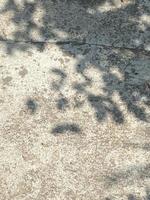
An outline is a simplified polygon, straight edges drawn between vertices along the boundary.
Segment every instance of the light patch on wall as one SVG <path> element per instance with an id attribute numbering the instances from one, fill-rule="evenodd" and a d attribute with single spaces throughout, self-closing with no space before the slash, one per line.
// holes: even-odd
<path id="1" fill-rule="evenodd" d="M 140 17 L 141 24 L 142 23 L 144 23 L 148 25 L 150 24 L 150 15 L 144 14 Z"/>
<path id="2" fill-rule="evenodd" d="M 96 10 L 89 8 L 87 9 L 87 13 L 94 15 L 96 12 Z"/>
<path id="3" fill-rule="evenodd" d="M 35 0 L 26 0 L 28 4 L 29 3 L 35 3 Z"/>
<path id="4" fill-rule="evenodd" d="M 140 17 L 139 22 L 139 29 L 143 31 L 145 31 L 150 24 L 150 15 L 144 14 Z"/>
<path id="5" fill-rule="evenodd" d="M 58 38 L 63 39 L 67 39 L 68 38 L 68 34 L 66 32 L 58 30 L 59 29 L 54 29 L 53 32 Z"/>
<path id="6" fill-rule="evenodd" d="M 129 5 L 130 4 L 134 4 L 135 2 L 135 0 L 125 0 L 123 1 L 119 0 L 121 1 L 115 0 L 110 1 L 112 2 L 108 1 L 110 2 L 107 1 L 102 4 L 101 5 L 97 7 L 97 11 L 102 12 L 114 11 L 116 10 L 117 12 L 117 9 L 125 7 Z"/>
<path id="7" fill-rule="evenodd" d="M 113 68 L 110 69 L 110 73 L 116 76 L 119 80 L 123 81 L 124 79 L 123 75 L 119 70 L 116 65 L 116 68 L 114 65 Z"/>
<path id="8" fill-rule="evenodd" d="M 136 46 L 140 46 L 142 43 L 141 39 L 136 39 L 135 38 L 134 43 Z"/>
<path id="9" fill-rule="evenodd" d="M 35 24 L 39 27 L 42 27 L 44 22 L 43 21 L 44 16 L 45 14 L 43 6 L 38 4 L 38 7 L 37 5 L 33 14 L 33 20 Z"/>
<path id="10" fill-rule="evenodd" d="M 43 37 L 40 32 L 40 30 L 36 29 L 32 29 L 31 33 L 30 34 L 30 38 L 31 36 L 32 40 L 43 41 L 43 39 L 46 39 L 44 38 Z"/>
<path id="11" fill-rule="evenodd" d="M 105 2 L 105 3 L 97 7 L 97 11 L 102 12 L 107 12 L 115 9 L 118 8 L 119 5 L 120 8 L 120 4 L 118 4 L 118 6 L 116 6 L 113 2 L 113 4 L 110 2 Z"/>
<path id="12" fill-rule="evenodd" d="M 90 94 L 93 90 L 94 91 L 94 95 L 99 95 L 101 93 L 102 95 L 103 91 L 103 87 L 105 86 L 103 79 L 103 73 L 98 69 L 94 67 L 90 66 L 91 67 L 87 67 L 84 71 L 84 74 L 90 82 L 91 83 L 86 86 L 86 92 L 87 90 Z"/>
<path id="13" fill-rule="evenodd" d="M 150 44 L 146 44 L 144 47 L 145 50 L 150 51 Z"/>

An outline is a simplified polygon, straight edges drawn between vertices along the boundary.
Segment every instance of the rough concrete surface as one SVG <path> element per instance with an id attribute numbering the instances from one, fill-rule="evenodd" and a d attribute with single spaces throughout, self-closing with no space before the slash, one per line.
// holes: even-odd
<path id="1" fill-rule="evenodd" d="M 144 0 L 62 0 L 0 0 L 0 15 L 1 19 L 0 30 L 0 200 L 150 200 L 150 51 L 150 0 Z"/>

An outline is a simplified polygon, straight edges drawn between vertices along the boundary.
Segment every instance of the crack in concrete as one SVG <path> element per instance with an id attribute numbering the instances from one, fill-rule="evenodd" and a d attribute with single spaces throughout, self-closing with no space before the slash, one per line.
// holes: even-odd
<path id="1" fill-rule="evenodd" d="M 60 41 L 39 41 L 35 40 L 25 41 L 16 40 L 6 39 L 0 38 L 0 42 L 13 43 L 22 43 L 39 44 L 48 44 L 65 45 L 69 44 L 76 45 L 87 45 L 100 47 L 116 49 L 123 50 L 127 50 L 131 51 L 135 53 L 140 53 L 150 56 L 150 51 L 139 47 L 134 48 L 134 47 L 117 46 L 103 44 L 97 43 L 93 43 L 87 42 L 83 40 L 83 41 L 72 40 Z"/>

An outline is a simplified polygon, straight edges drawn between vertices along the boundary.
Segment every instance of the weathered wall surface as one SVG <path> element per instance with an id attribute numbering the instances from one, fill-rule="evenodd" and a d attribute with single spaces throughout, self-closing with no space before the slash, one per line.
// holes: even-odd
<path id="1" fill-rule="evenodd" d="M 61 199 L 96 200 L 102 199 L 109 200 L 133 200 L 150 198 L 150 124 L 150 56 L 149 52 L 150 22 L 149 1 L 93 1 L 39 1 L 16 1 L 6 1 L 0 0 L 0 9 L 1 22 L 0 29 L 0 164 L 0 200 L 44 200 Z"/>

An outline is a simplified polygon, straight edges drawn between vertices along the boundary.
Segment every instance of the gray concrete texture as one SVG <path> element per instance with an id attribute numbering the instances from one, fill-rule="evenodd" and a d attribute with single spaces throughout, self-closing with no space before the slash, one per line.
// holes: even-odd
<path id="1" fill-rule="evenodd" d="M 0 200 L 150 200 L 150 195 L 150 0 L 144 0 L 63 0 L 0 0 L 0 133 Z"/>

